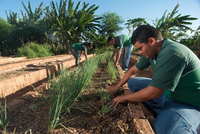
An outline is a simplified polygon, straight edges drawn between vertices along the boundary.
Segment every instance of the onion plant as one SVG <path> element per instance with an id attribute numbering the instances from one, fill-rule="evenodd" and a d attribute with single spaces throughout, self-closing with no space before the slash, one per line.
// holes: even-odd
<path id="1" fill-rule="evenodd" d="M 105 101 L 110 100 L 110 95 L 112 95 L 106 92 L 103 92 L 101 98 L 104 102 L 105 99 Z"/>
<path id="2" fill-rule="evenodd" d="M 103 115 L 108 113 L 110 110 L 111 105 L 110 98 L 110 94 L 106 92 L 105 93 L 103 87 L 101 90 L 101 97 L 102 105 L 101 112 Z"/>
<path id="3" fill-rule="evenodd" d="M 101 109 L 101 112 L 103 115 L 108 113 L 110 110 L 110 108 L 111 106 L 107 104 L 108 105 L 103 105 Z"/>
<path id="4" fill-rule="evenodd" d="M 7 108 L 6 99 L 5 101 L 5 105 L 4 106 L 0 104 L 1 110 L 0 124 L 0 126 L 2 129 L 6 129 L 8 116 L 7 115 Z"/>
<path id="5" fill-rule="evenodd" d="M 65 114 L 70 113 L 70 109 L 74 106 L 75 100 L 79 97 L 79 93 L 83 91 L 90 80 L 96 69 L 100 63 L 108 54 L 104 54 L 106 55 L 98 55 L 85 61 L 83 65 L 78 67 L 76 71 L 65 70 L 61 70 L 58 80 L 54 75 L 52 81 L 49 80 L 48 86 L 48 90 L 50 91 L 49 97 L 50 95 L 50 97 L 49 101 L 51 106 L 50 109 L 48 119 L 48 128 L 50 132 L 58 126 L 63 126 Z"/>
<path id="6" fill-rule="evenodd" d="M 114 62 L 112 61 L 110 62 L 109 62 L 107 66 L 108 70 L 108 73 L 110 78 L 110 82 L 113 82 L 115 79 L 116 81 L 116 79 L 118 75 L 118 71 L 117 70 L 114 66 Z"/>

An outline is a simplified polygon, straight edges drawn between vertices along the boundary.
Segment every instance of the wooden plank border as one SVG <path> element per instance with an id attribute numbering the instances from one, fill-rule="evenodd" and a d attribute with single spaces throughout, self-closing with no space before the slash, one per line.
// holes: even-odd
<path id="1" fill-rule="evenodd" d="M 149 122 L 145 116 L 141 108 L 139 103 L 135 104 L 136 103 L 132 104 L 134 103 L 128 103 L 128 108 L 131 115 L 132 116 L 134 125 L 136 129 L 136 133 L 139 134 L 155 134 Z M 124 74 L 124 72 L 122 70 L 120 65 L 117 65 L 118 73 L 119 71 L 120 78 L 123 78 Z M 124 92 L 125 94 L 129 94 L 130 93 L 130 89 L 129 91 L 128 87 L 127 83 L 123 85 Z M 131 61 L 136 61 L 136 59 L 133 59 L 131 56 Z M 136 63 L 131 63 L 134 64 Z"/>

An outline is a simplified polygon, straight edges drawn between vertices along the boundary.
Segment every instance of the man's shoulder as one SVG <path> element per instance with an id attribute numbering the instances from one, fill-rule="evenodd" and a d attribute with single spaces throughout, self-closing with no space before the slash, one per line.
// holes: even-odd
<path id="1" fill-rule="evenodd" d="M 128 35 L 122 34 L 120 35 L 114 37 L 128 37 Z"/>
<path id="2" fill-rule="evenodd" d="M 77 45 L 81 45 L 81 43 L 75 43 L 72 45 L 76 46 Z"/>
<path id="3" fill-rule="evenodd" d="M 123 40 L 127 38 L 129 38 L 129 36 L 124 34 L 122 34 L 114 37 L 118 40 Z"/>

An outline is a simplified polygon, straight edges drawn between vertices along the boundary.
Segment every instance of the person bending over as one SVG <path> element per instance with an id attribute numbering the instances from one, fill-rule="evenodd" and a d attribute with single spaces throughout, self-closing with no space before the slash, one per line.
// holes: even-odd
<path id="1" fill-rule="evenodd" d="M 131 38 L 126 35 L 121 35 L 114 37 L 112 36 L 108 37 L 107 41 L 109 44 L 114 46 L 114 49 L 113 54 L 111 58 L 112 60 L 116 54 L 116 57 L 115 66 L 117 65 L 120 59 L 121 56 L 122 62 L 122 69 L 125 73 L 128 69 L 129 64 L 130 60 L 130 57 L 133 49 L 133 45 L 130 40 L 130 39 Z"/>
<path id="2" fill-rule="evenodd" d="M 188 48 L 184 45 L 173 41 L 168 38 L 163 39 L 159 30 L 149 25 L 142 25 L 137 28 L 133 33 L 131 38 L 131 42 L 142 55 L 136 64 L 130 68 L 121 80 L 114 86 L 109 87 L 108 91 L 109 93 L 113 92 L 123 85 L 128 81 L 128 87 L 133 93 L 115 97 L 112 101 L 112 104 L 116 107 L 120 103 L 128 101 L 131 102 L 144 102 L 151 107 L 156 114 L 156 119 L 154 123 L 153 128 L 156 134 L 200 134 L 200 61 L 196 55 Z M 151 65 L 153 72 L 152 78 L 136 77 L 129 78 L 133 75 L 137 73 L 141 70 L 147 69 Z"/>
<path id="3" fill-rule="evenodd" d="M 87 50 L 90 50 L 92 47 L 92 43 L 85 42 L 83 43 L 77 43 L 73 44 L 70 46 L 70 50 L 75 59 L 75 63 L 77 67 L 78 66 L 80 62 L 81 59 L 80 58 L 82 54 L 84 54 L 86 59 L 87 59 Z"/>

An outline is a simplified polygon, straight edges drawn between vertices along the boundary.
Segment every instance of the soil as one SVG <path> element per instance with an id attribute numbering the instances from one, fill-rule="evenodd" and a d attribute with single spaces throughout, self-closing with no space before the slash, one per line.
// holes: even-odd
<path id="1" fill-rule="evenodd" d="M 111 96 L 112 99 L 102 103 L 102 101 L 100 93 L 105 92 L 107 89 L 108 85 L 107 80 L 109 80 L 107 73 L 106 64 L 102 64 L 97 70 L 91 81 L 92 84 L 89 84 L 85 91 L 81 93 L 81 97 L 77 100 L 74 106 L 70 111 L 70 114 L 64 115 L 64 121 L 69 121 L 62 124 L 66 127 L 58 126 L 52 133 L 61 134 L 65 133 L 66 134 L 71 133 L 78 134 L 82 133 L 95 134 L 99 134 L 101 133 L 106 134 L 110 133 L 114 134 L 131 133 L 135 133 L 135 129 L 133 125 L 131 116 L 127 107 L 127 103 L 119 104 L 116 108 L 112 107 L 108 113 L 101 113 L 102 104 L 109 104 L 113 98 L 117 95 L 123 94 L 123 89 L 119 89 L 121 90 L 116 94 Z M 48 116 L 50 105 L 48 102 L 48 90 L 46 90 L 45 82 L 44 84 L 35 90 L 32 90 L 31 93 L 20 97 L 24 101 L 23 105 L 12 111 L 8 113 L 8 124 L 6 129 L 6 133 L 15 133 L 19 134 L 24 133 L 44 134 L 49 133 L 48 130 Z M 105 91 L 101 91 L 102 87 Z M 119 77 L 116 81 L 117 82 L 119 81 Z M 46 100 L 44 96 L 46 96 L 47 100 Z"/>

